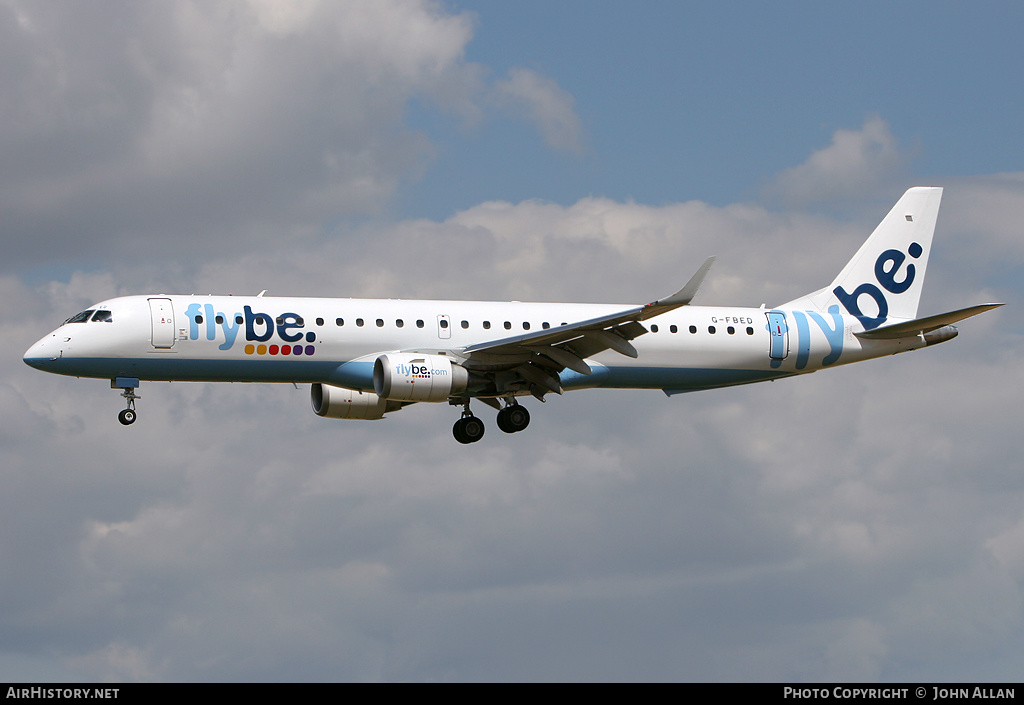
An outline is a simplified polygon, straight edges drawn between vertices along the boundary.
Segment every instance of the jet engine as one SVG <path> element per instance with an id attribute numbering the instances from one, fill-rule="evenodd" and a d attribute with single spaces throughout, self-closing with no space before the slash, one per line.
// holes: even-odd
<path id="1" fill-rule="evenodd" d="M 466 390 L 469 380 L 469 372 L 447 356 L 403 353 L 390 353 L 379 356 L 375 362 L 373 377 L 375 390 L 378 396 L 390 400 L 405 401 L 438 402 L 446 400 L 452 395 Z"/>
<path id="2" fill-rule="evenodd" d="M 321 417 L 368 420 L 383 419 L 384 413 L 401 409 L 401 404 L 391 403 L 372 392 L 361 392 L 314 382 L 311 387 L 311 401 L 314 412 Z"/>
<path id="3" fill-rule="evenodd" d="M 922 337 L 926 345 L 928 346 L 943 342 L 957 337 L 958 333 L 958 329 L 952 325 L 946 325 L 937 329 L 924 333 Z"/>

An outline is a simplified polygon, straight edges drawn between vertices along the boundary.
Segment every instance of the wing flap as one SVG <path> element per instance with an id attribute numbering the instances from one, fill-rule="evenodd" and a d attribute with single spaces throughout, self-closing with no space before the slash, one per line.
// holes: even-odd
<path id="1" fill-rule="evenodd" d="M 563 347 L 555 346 L 530 346 L 529 350 L 549 358 L 557 364 L 583 375 L 590 375 L 593 369 L 579 356 Z"/>

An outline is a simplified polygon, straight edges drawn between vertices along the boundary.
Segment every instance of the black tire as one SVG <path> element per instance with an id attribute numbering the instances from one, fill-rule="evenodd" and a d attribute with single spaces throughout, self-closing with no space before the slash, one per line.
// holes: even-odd
<path id="1" fill-rule="evenodd" d="M 506 407 L 498 411 L 496 420 L 498 428 L 505 433 L 514 433 L 516 429 L 509 424 L 509 409 L 513 407 Z"/>
<path id="2" fill-rule="evenodd" d="M 118 419 L 121 424 L 126 426 L 134 423 L 137 417 L 136 412 L 132 409 L 124 409 L 118 414 Z"/>
<path id="3" fill-rule="evenodd" d="M 471 443 L 479 441 L 483 436 L 485 432 L 485 426 L 481 420 L 473 415 L 460 420 L 462 424 L 462 432 L 467 439 L 466 443 Z"/>
<path id="4" fill-rule="evenodd" d="M 503 410 L 506 411 L 507 424 L 512 430 L 509 432 L 518 432 L 523 430 L 530 424 L 530 416 L 529 412 L 525 407 L 517 405 L 513 405 Z"/>

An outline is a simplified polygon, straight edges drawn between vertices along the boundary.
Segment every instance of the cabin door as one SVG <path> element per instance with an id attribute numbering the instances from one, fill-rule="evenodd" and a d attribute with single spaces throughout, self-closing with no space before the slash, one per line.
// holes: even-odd
<path id="1" fill-rule="evenodd" d="M 778 311 L 772 311 L 766 313 L 768 320 L 768 325 L 771 337 L 770 348 L 770 358 L 774 360 L 782 360 L 787 357 L 789 349 L 788 326 L 785 319 L 785 313 Z"/>
<path id="2" fill-rule="evenodd" d="M 152 344 L 155 349 L 169 349 L 173 347 L 175 339 L 174 318 L 170 298 L 151 298 L 149 301 L 152 325 Z"/>

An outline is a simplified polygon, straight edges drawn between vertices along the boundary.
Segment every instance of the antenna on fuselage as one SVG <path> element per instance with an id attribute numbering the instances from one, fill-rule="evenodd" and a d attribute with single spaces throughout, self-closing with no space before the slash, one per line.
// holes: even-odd
<path id="1" fill-rule="evenodd" d="M 257 295 L 257 298 L 262 298 L 267 292 L 266 288 Z"/>

